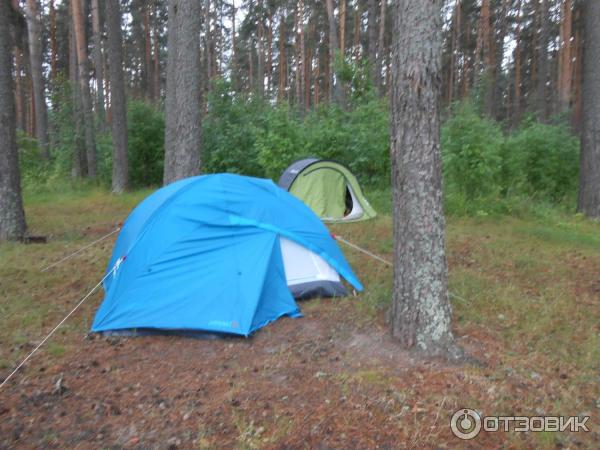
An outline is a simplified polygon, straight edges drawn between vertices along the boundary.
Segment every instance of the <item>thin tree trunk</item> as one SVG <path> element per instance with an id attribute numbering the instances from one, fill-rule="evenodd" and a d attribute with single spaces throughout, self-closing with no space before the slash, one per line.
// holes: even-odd
<path id="1" fill-rule="evenodd" d="M 94 69 L 96 79 L 97 87 L 96 110 L 99 116 L 101 127 L 105 122 L 105 110 L 104 105 L 105 101 L 104 96 L 104 81 L 103 64 L 101 29 L 101 25 L 99 5 L 99 0 L 91 0 L 92 28 L 93 51 Z"/>
<path id="2" fill-rule="evenodd" d="M 58 50 L 56 34 L 57 28 L 56 15 L 56 11 L 54 3 L 54 0 L 49 0 L 49 9 L 50 31 L 50 50 L 51 54 L 50 59 L 50 77 L 53 82 L 56 78 L 57 74 L 57 58 Z"/>
<path id="3" fill-rule="evenodd" d="M 259 0 L 258 6 L 260 15 L 258 24 L 257 49 L 258 56 L 257 69 L 257 92 L 260 97 L 264 97 L 264 69 L 265 65 L 264 44 L 264 26 L 263 7 L 262 0 Z"/>
<path id="4" fill-rule="evenodd" d="M 286 85 L 286 75 L 287 71 L 286 64 L 285 41 L 286 32 L 285 29 L 285 16 L 282 12 L 280 19 L 279 32 L 279 78 L 278 97 L 278 101 L 282 101 L 284 97 L 285 93 Z"/>
<path id="5" fill-rule="evenodd" d="M 461 0 L 456 0 L 454 8 L 451 32 L 451 39 L 450 48 L 451 54 L 450 69 L 447 92 L 447 103 L 449 104 L 453 102 L 454 86 L 456 78 L 456 56 L 459 49 L 459 38 L 461 30 L 461 19 L 462 13 Z"/>
<path id="6" fill-rule="evenodd" d="M 158 26 L 157 21 L 158 23 L 158 15 L 156 3 L 153 3 L 153 16 L 154 20 L 153 27 L 153 82 L 154 86 L 153 89 L 154 95 L 156 100 L 160 99 L 161 95 L 161 73 L 160 69 L 159 48 L 159 44 L 158 40 L 159 36 Z"/>
<path id="7" fill-rule="evenodd" d="M 311 89 L 312 59 L 313 61 L 313 49 L 310 44 L 307 49 L 305 46 L 304 37 L 302 40 L 302 48 L 304 49 L 303 62 L 303 66 L 304 70 L 303 74 L 304 84 L 303 88 L 304 96 L 304 110 L 306 111 L 310 110 Z M 309 40 L 312 39 L 314 43 L 314 23 L 312 17 L 309 27 Z"/>
<path id="8" fill-rule="evenodd" d="M 17 145 L 16 138 L 15 108 L 12 73 L 13 66 L 12 43 L 9 18 L 14 16 L 11 5 L 8 1 L 0 1 L 0 8 L 0 241 L 22 239 L 26 230 L 26 225 L 21 192 Z"/>
<path id="9" fill-rule="evenodd" d="M 573 86 L 573 101 L 572 99 L 573 108 L 571 121 L 573 128 L 576 132 L 580 132 L 581 128 L 582 106 L 582 94 L 583 64 L 582 25 L 581 9 L 578 7 L 575 12 L 575 19 L 574 23 L 576 24 L 573 46 L 573 51 L 575 58 L 575 64 L 573 64 L 572 72 Z"/>
<path id="10" fill-rule="evenodd" d="M 546 121 L 548 109 L 547 89 L 548 63 L 548 50 L 549 28 L 549 13 L 548 0 L 539 0 L 540 14 L 540 25 L 537 73 L 536 102 L 536 107 L 540 121 Z"/>
<path id="11" fill-rule="evenodd" d="M 590 218 L 600 218 L 600 84 L 600 72 L 597 67 L 600 60 L 600 1 L 588 1 L 583 4 L 584 35 L 583 78 L 582 96 L 583 100 L 583 123 L 581 141 L 580 166 L 580 179 L 578 203 L 578 210 Z"/>
<path id="12" fill-rule="evenodd" d="M 43 58 L 42 51 L 41 28 L 41 23 L 39 15 L 39 8 L 37 0 L 27 0 L 27 4 L 26 12 L 28 35 L 31 76 L 32 80 L 35 117 L 35 136 L 46 158 L 50 158 L 49 147 L 47 109 L 45 95 L 45 82 L 43 73 L 42 62 Z"/>
<path id="13" fill-rule="evenodd" d="M 316 64 L 314 78 L 314 97 L 313 101 L 314 109 L 317 109 L 319 104 L 320 88 L 320 74 L 321 58 L 320 51 L 316 58 Z"/>
<path id="14" fill-rule="evenodd" d="M 334 81 L 334 67 L 337 52 L 340 50 L 337 33 L 337 29 L 333 6 L 332 0 L 326 0 L 326 5 L 328 17 L 329 29 L 329 41 L 330 63 L 330 83 L 333 88 L 334 96 L 337 104 L 344 108 L 345 98 L 343 87 L 339 79 Z"/>
<path id="15" fill-rule="evenodd" d="M 267 46 L 268 50 L 267 69 L 267 84 L 268 94 L 272 93 L 273 77 L 273 24 L 273 16 L 271 12 L 269 12 L 269 18 L 268 16 L 269 24 L 268 29 Z"/>
<path id="16" fill-rule="evenodd" d="M 304 94 L 305 72 L 305 53 L 304 30 L 304 0 L 299 0 L 298 3 L 296 25 L 297 23 L 297 32 L 296 37 L 297 51 L 296 58 L 297 62 L 296 67 L 296 81 L 297 103 L 300 114 L 304 114 Z"/>
<path id="17" fill-rule="evenodd" d="M 564 0 L 561 5 L 560 43 L 559 53 L 558 76 L 559 109 L 561 112 L 569 109 L 571 99 L 572 77 L 572 58 L 573 60 L 571 39 L 572 33 L 572 0 Z"/>
<path id="18" fill-rule="evenodd" d="M 440 143 L 440 102 L 442 35 L 441 11 L 442 1 L 399 0 L 394 17 L 393 35 L 391 146 L 393 198 L 394 252 L 394 280 L 392 310 L 392 334 L 404 347 L 416 349 L 430 355 L 443 355 L 455 358 L 460 355 L 451 331 L 451 308 L 448 295 L 447 265 L 445 255 L 445 226 L 442 195 L 442 167 Z"/>
<path id="19" fill-rule="evenodd" d="M 232 0 L 231 13 L 231 17 L 232 29 L 231 34 L 232 38 L 232 48 L 231 71 L 232 84 L 233 90 L 237 92 L 239 88 L 238 76 L 237 57 L 237 52 L 236 29 L 236 16 L 237 8 L 236 10 L 235 0 Z"/>
<path id="20" fill-rule="evenodd" d="M 200 69 L 199 58 L 200 5 L 197 0 L 169 0 L 169 59 L 168 76 L 167 96 L 171 96 L 167 103 L 167 124 L 166 139 L 164 174 L 164 183 L 168 184 L 176 180 L 197 174 L 201 166 L 200 152 L 201 146 Z M 177 29 L 174 42 L 171 38 L 171 31 Z"/>
<path id="21" fill-rule="evenodd" d="M 346 4 L 347 0 L 340 0 L 340 4 L 339 8 L 340 10 L 340 54 L 345 58 L 345 41 L 346 19 L 346 12 L 347 6 Z"/>
<path id="22" fill-rule="evenodd" d="M 152 43 L 150 25 L 150 8 L 153 6 L 143 1 L 142 6 L 142 14 L 144 29 L 144 52 L 146 72 L 146 96 L 150 102 L 154 102 L 156 95 L 154 91 L 152 55 Z"/>
<path id="23" fill-rule="evenodd" d="M 17 128 L 23 131 L 26 131 L 25 110 L 25 95 L 23 87 L 22 63 L 21 50 L 18 46 L 14 46 L 15 56 L 15 64 L 16 68 L 15 85 L 16 114 L 16 124 Z"/>
<path id="24" fill-rule="evenodd" d="M 74 27 L 77 52 L 78 74 L 79 87 L 81 95 L 81 102 L 83 110 L 83 114 L 87 163 L 87 173 L 90 178 L 96 178 L 97 174 L 97 166 L 94 121 L 90 91 L 89 86 L 89 74 L 87 56 L 87 48 L 85 32 L 85 21 L 83 13 L 83 0 L 72 0 L 71 4 L 73 12 Z"/>
<path id="25" fill-rule="evenodd" d="M 382 97 L 385 92 L 385 88 L 382 81 L 382 72 L 384 64 L 385 56 L 385 32 L 386 10 L 386 6 L 387 0 L 381 0 L 381 5 L 379 23 L 379 27 L 378 46 L 376 64 L 376 72 L 378 75 L 380 81 L 379 84 L 379 93 Z"/>
<path id="26" fill-rule="evenodd" d="M 376 89 L 380 89 L 381 79 L 381 75 L 377 71 L 377 35 L 378 31 L 377 16 L 377 0 L 368 0 L 368 13 L 367 36 L 367 52 L 372 82 Z"/>
<path id="27" fill-rule="evenodd" d="M 521 36 L 521 0 L 518 0 L 517 7 L 517 26 L 515 36 L 515 40 L 514 59 L 515 63 L 514 84 L 514 88 L 513 125 L 517 125 L 521 119 L 521 50 L 520 46 Z"/>
<path id="28" fill-rule="evenodd" d="M 493 118 L 500 120 L 501 109 L 503 102 L 503 84 L 498 82 L 498 78 L 502 71 L 502 66 L 504 58 L 504 43 L 507 32 L 508 22 L 508 16 L 510 8 L 510 2 L 513 0 L 502 0 L 502 6 L 500 16 L 497 20 L 498 24 L 498 29 L 496 33 L 496 41 L 494 44 L 494 33 L 492 33 L 492 44 L 494 49 L 493 54 L 492 83 L 492 88 L 491 97 L 487 100 L 491 103 L 490 110 Z"/>
<path id="29" fill-rule="evenodd" d="M 112 136 L 113 150 L 112 173 L 112 192 L 121 193 L 128 188 L 128 145 L 126 104 L 122 54 L 122 40 L 121 21 L 120 0 L 106 0 L 106 20 L 108 40 L 108 55 L 110 71 L 111 87 Z"/>
<path id="30" fill-rule="evenodd" d="M 354 13 L 354 58 L 356 62 L 360 57 L 361 52 L 360 51 L 361 46 L 360 42 L 361 34 L 361 28 L 360 24 L 361 20 L 361 16 L 360 1 L 356 1 L 356 7 Z"/>
<path id="31" fill-rule="evenodd" d="M 76 46 L 74 28 L 71 9 L 69 24 L 69 85 L 71 90 L 72 102 L 72 116 L 75 129 L 72 152 L 72 177 L 76 179 L 83 177 L 87 174 L 87 166 L 85 152 L 85 148 L 82 113 L 81 99 L 77 71 L 78 73 Z"/>

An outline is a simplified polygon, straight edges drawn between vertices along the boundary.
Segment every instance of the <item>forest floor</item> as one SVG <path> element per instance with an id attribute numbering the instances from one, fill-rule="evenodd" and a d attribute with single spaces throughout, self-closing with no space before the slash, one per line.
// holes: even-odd
<path id="1" fill-rule="evenodd" d="M 460 344 L 482 364 L 453 365 L 441 360 L 428 360 L 400 349 L 390 337 L 384 315 L 390 300 L 391 269 L 348 248 L 342 248 L 367 289 L 358 297 L 304 301 L 300 305 L 305 317 L 298 319 L 283 318 L 263 328 L 249 339 L 204 340 L 178 337 L 101 338 L 85 337 L 102 296 L 98 293 L 88 300 L 0 392 L 0 448 L 23 448 L 447 448 L 596 448 L 600 439 L 600 224 L 557 213 L 542 217 L 449 218 L 447 243 L 454 318 L 454 331 Z M 102 276 L 115 236 L 45 273 L 39 269 L 111 231 L 149 191 L 115 197 L 99 189 L 27 197 L 26 211 L 31 233 L 50 237 L 47 244 L 6 244 L 0 247 L 0 381 L 10 372 Z M 545 415 L 590 416 L 587 425 L 591 432 L 555 433 L 481 432 L 473 441 L 461 441 L 452 435 L 449 424 L 453 412 L 469 407 L 485 415 Z M 375 221 L 331 227 L 332 231 L 387 258 L 392 258 L 391 218 L 383 212 Z"/>

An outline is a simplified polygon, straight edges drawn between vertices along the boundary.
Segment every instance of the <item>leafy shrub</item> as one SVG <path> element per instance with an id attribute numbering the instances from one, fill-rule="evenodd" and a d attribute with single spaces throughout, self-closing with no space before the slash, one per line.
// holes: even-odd
<path id="1" fill-rule="evenodd" d="M 44 157 L 36 139 L 28 136 L 19 130 L 17 133 L 17 144 L 19 152 L 19 161 L 21 180 L 22 184 L 26 186 L 35 185 L 39 185 L 45 183 L 48 178 L 51 162 Z"/>
<path id="2" fill-rule="evenodd" d="M 471 103 L 467 102 L 458 106 L 454 115 L 442 126 L 442 143 L 445 181 L 447 189 L 451 191 L 456 191 L 469 200 L 481 197 L 498 194 L 501 189 L 502 148 L 503 136 L 499 126 L 495 122 L 479 117 Z"/>
<path id="3" fill-rule="evenodd" d="M 268 119 L 268 109 L 265 101 L 255 96 L 245 96 L 233 93 L 230 83 L 223 80 L 218 80 L 214 84 L 208 99 L 208 112 L 204 119 L 203 128 L 203 147 L 202 152 L 203 170 L 207 172 L 231 172 L 254 176 L 264 176 L 264 171 L 259 162 L 256 142 L 258 135 Z"/>
<path id="4" fill-rule="evenodd" d="M 134 188 L 162 184 L 164 159 L 164 142 L 165 122 L 163 113 L 157 110 L 152 106 L 141 101 L 131 101 L 128 105 L 128 152 L 130 185 Z"/>
<path id="5" fill-rule="evenodd" d="M 305 132 L 304 128 L 293 112 L 285 105 L 271 109 L 267 115 L 264 127 L 260 132 L 256 143 L 256 147 L 258 154 L 258 160 L 266 176 L 271 178 L 276 181 L 285 169 L 290 164 L 295 160 L 307 156 L 316 155 L 316 153 L 305 153 Z"/>
<path id="6" fill-rule="evenodd" d="M 507 172 L 511 174 L 513 186 L 522 193 L 531 196 L 556 202 L 568 195 L 574 193 L 577 188 L 579 165 L 579 141 L 565 125 L 550 125 L 530 121 L 514 134 L 507 139 L 504 152 L 506 160 Z"/>

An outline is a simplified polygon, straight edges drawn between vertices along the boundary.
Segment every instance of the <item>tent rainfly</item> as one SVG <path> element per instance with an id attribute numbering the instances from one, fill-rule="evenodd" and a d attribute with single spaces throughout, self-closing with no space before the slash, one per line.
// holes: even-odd
<path id="1" fill-rule="evenodd" d="M 295 317 L 301 314 L 294 298 L 345 295 L 346 291 L 340 280 L 340 275 L 359 291 L 362 286 L 325 226 L 307 206 L 271 181 L 229 174 L 217 174 L 187 178 L 164 187 L 151 195 L 135 208 L 125 222 L 116 242 L 106 273 L 113 272 L 104 281 L 105 297 L 96 314 L 92 327 L 93 332 L 125 333 L 129 330 L 135 334 L 163 330 L 218 332 L 247 336 L 268 323 L 284 315 Z"/>
<path id="2" fill-rule="evenodd" d="M 375 217 L 376 213 L 364 196 L 357 180 L 350 170 L 341 164 L 334 161 L 309 158 L 294 162 L 283 173 L 278 183 L 280 187 L 287 190 L 306 204 L 325 222 L 349 222 L 366 220 Z"/>

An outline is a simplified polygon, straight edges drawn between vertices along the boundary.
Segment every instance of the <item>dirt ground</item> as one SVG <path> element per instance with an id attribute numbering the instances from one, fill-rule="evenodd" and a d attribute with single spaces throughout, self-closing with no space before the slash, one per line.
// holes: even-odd
<path id="1" fill-rule="evenodd" d="M 494 380 L 494 345 L 482 336 L 464 338 L 461 344 L 489 368 L 454 366 L 441 361 L 426 360 L 401 350 L 390 338 L 383 322 L 356 327 L 356 319 L 348 300 L 319 300 L 304 303 L 305 318 L 282 319 L 267 326 L 250 339 L 236 338 L 212 340 L 167 336 L 120 338 L 84 337 L 77 349 L 54 364 L 44 355 L 20 373 L 0 398 L 0 448 L 392 448 L 426 447 L 437 448 L 505 446 L 507 437 L 501 433 L 485 433 L 470 443 L 457 440 L 450 432 L 449 419 L 454 411 L 470 403 L 467 399 L 493 398 L 508 388 L 516 393 L 536 389 L 536 380 L 509 374 L 505 380 Z M 575 446 L 585 446 L 575 436 L 572 441 Z"/>

